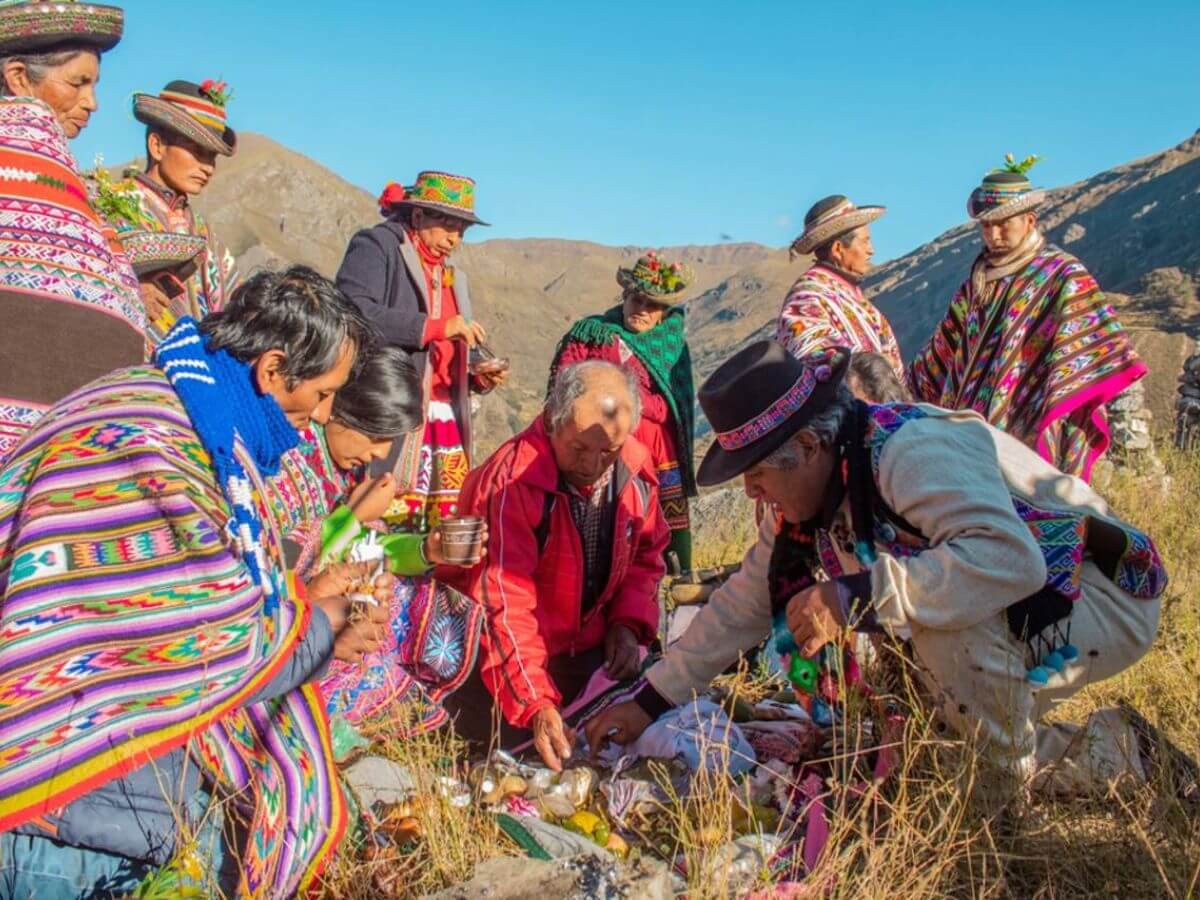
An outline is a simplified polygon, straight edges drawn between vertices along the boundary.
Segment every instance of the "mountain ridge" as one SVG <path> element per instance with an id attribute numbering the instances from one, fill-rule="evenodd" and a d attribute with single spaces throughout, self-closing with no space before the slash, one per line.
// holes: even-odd
<path id="1" fill-rule="evenodd" d="M 1147 393 L 1161 423 L 1172 407 L 1175 377 L 1200 327 L 1200 131 L 1173 147 L 1050 191 L 1039 213 L 1047 238 L 1080 257 L 1104 287 L 1152 370 Z M 550 358 L 562 335 L 576 318 L 606 310 L 619 300 L 616 267 L 629 264 L 645 248 L 555 237 L 468 240 L 453 261 L 470 274 L 476 317 L 488 330 L 492 349 L 513 360 L 513 378 L 506 388 L 480 400 L 478 451 L 486 452 L 535 416 L 543 395 Z M 311 159 L 264 136 L 242 134 L 238 155 L 221 161 L 212 182 L 197 204 L 216 234 L 236 255 L 243 272 L 301 261 L 332 277 L 352 233 L 379 221 L 376 203 L 371 194 Z M 689 337 L 699 380 L 741 345 L 769 332 L 788 289 L 808 260 L 789 261 L 788 250 L 747 242 L 659 247 L 664 254 L 687 262 L 696 273 L 696 293 L 688 305 Z M 977 229 L 969 222 L 951 228 L 906 255 L 880 265 L 863 284 L 866 292 L 890 318 L 907 359 L 917 351 L 940 320 L 958 284 L 965 278 L 980 245 Z"/>

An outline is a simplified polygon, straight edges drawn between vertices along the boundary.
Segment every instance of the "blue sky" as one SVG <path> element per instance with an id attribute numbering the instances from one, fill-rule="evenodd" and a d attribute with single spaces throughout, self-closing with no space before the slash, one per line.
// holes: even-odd
<path id="1" fill-rule="evenodd" d="M 902 254 L 965 219 L 965 198 L 980 176 L 1007 152 L 1042 154 L 1034 179 L 1049 186 L 1067 183 L 1180 142 L 1200 126 L 1200 2 L 824 2 L 489 2 L 422 3 L 364 0 L 322 4 L 215 0 L 197 4 L 130 0 L 125 40 L 103 62 L 100 112 L 74 148 L 85 166 L 98 151 L 114 163 L 141 151 L 141 130 L 128 111 L 128 95 L 178 77 L 224 77 L 236 90 L 230 113 L 234 127 L 266 134 L 375 193 L 389 180 L 410 181 L 420 168 L 440 168 L 477 177 L 479 212 L 496 226 L 469 237 L 560 237 L 645 246 L 717 242 L 723 236 L 781 246 L 792 240 L 810 203 L 834 191 L 891 209 L 873 229 L 879 261 Z"/>

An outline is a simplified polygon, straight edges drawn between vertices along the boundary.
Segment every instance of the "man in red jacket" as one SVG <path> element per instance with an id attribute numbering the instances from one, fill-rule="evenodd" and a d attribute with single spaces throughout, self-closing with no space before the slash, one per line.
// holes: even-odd
<path id="1" fill-rule="evenodd" d="M 580 695 L 592 674 L 602 666 L 615 681 L 633 677 L 639 668 L 639 647 L 655 639 L 658 623 L 657 586 L 664 572 L 662 556 L 670 535 L 658 501 L 655 468 L 647 449 L 631 436 L 641 414 L 638 387 L 626 370 L 606 362 L 590 361 L 563 368 L 552 386 L 544 412 L 533 425 L 501 446 L 491 458 L 468 476 L 459 504 L 460 514 L 485 516 L 490 536 L 487 557 L 471 574 L 466 591 L 487 608 L 479 665 L 469 681 L 446 702 L 460 734 L 472 740 L 489 741 L 495 723 L 481 711 L 496 707 L 509 725 L 499 724 L 500 746 L 513 747 L 531 739 L 547 765 L 557 771 L 570 755 L 574 735 L 564 724 L 561 708 Z"/>

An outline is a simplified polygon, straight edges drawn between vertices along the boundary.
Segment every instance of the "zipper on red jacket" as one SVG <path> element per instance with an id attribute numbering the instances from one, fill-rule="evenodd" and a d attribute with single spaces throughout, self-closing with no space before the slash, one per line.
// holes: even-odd
<path id="1" fill-rule="evenodd" d="M 608 603 L 611 598 L 606 598 L 618 568 L 612 565 L 615 559 L 610 558 L 610 570 L 608 579 L 595 606 L 583 617 L 582 612 L 582 597 L 578 603 L 577 624 L 573 634 L 580 634 L 584 625 L 588 624 Z M 621 496 L 613 499 L 617 506 L 612 539 L 612 546 L 614 550 L 625 545 L 629 540 L 621 536 L 622 529 L 628 527 L 632 516 L 623 513 L 623 492 Z M 626 485 L 625 491 L 634 491 L 635 496 L 639 496 L 632 475 Z M 572 531 L 578 544 L 578 552 L 582 558 L 582 542 L 577 529 L 573 527 Z M 575 638 L 572 638 L 570 649 L 571 658 L 575 656 Z M 625 521 L 620 521 L 623 514 Z M 599 601 L 604 598 L 604 602 Z"/>

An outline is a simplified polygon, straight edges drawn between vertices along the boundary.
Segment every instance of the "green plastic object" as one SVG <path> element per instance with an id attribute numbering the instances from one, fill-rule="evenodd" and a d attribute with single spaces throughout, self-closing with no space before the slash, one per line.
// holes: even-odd
<path id="1" fill-rule="evenodd" d="M 796 689 L 812 695 L 816 688 L 818 673 L 816 662 L 805 658 L 800 653 L 792 653 L 788 671 L 788 680 Z"/>

